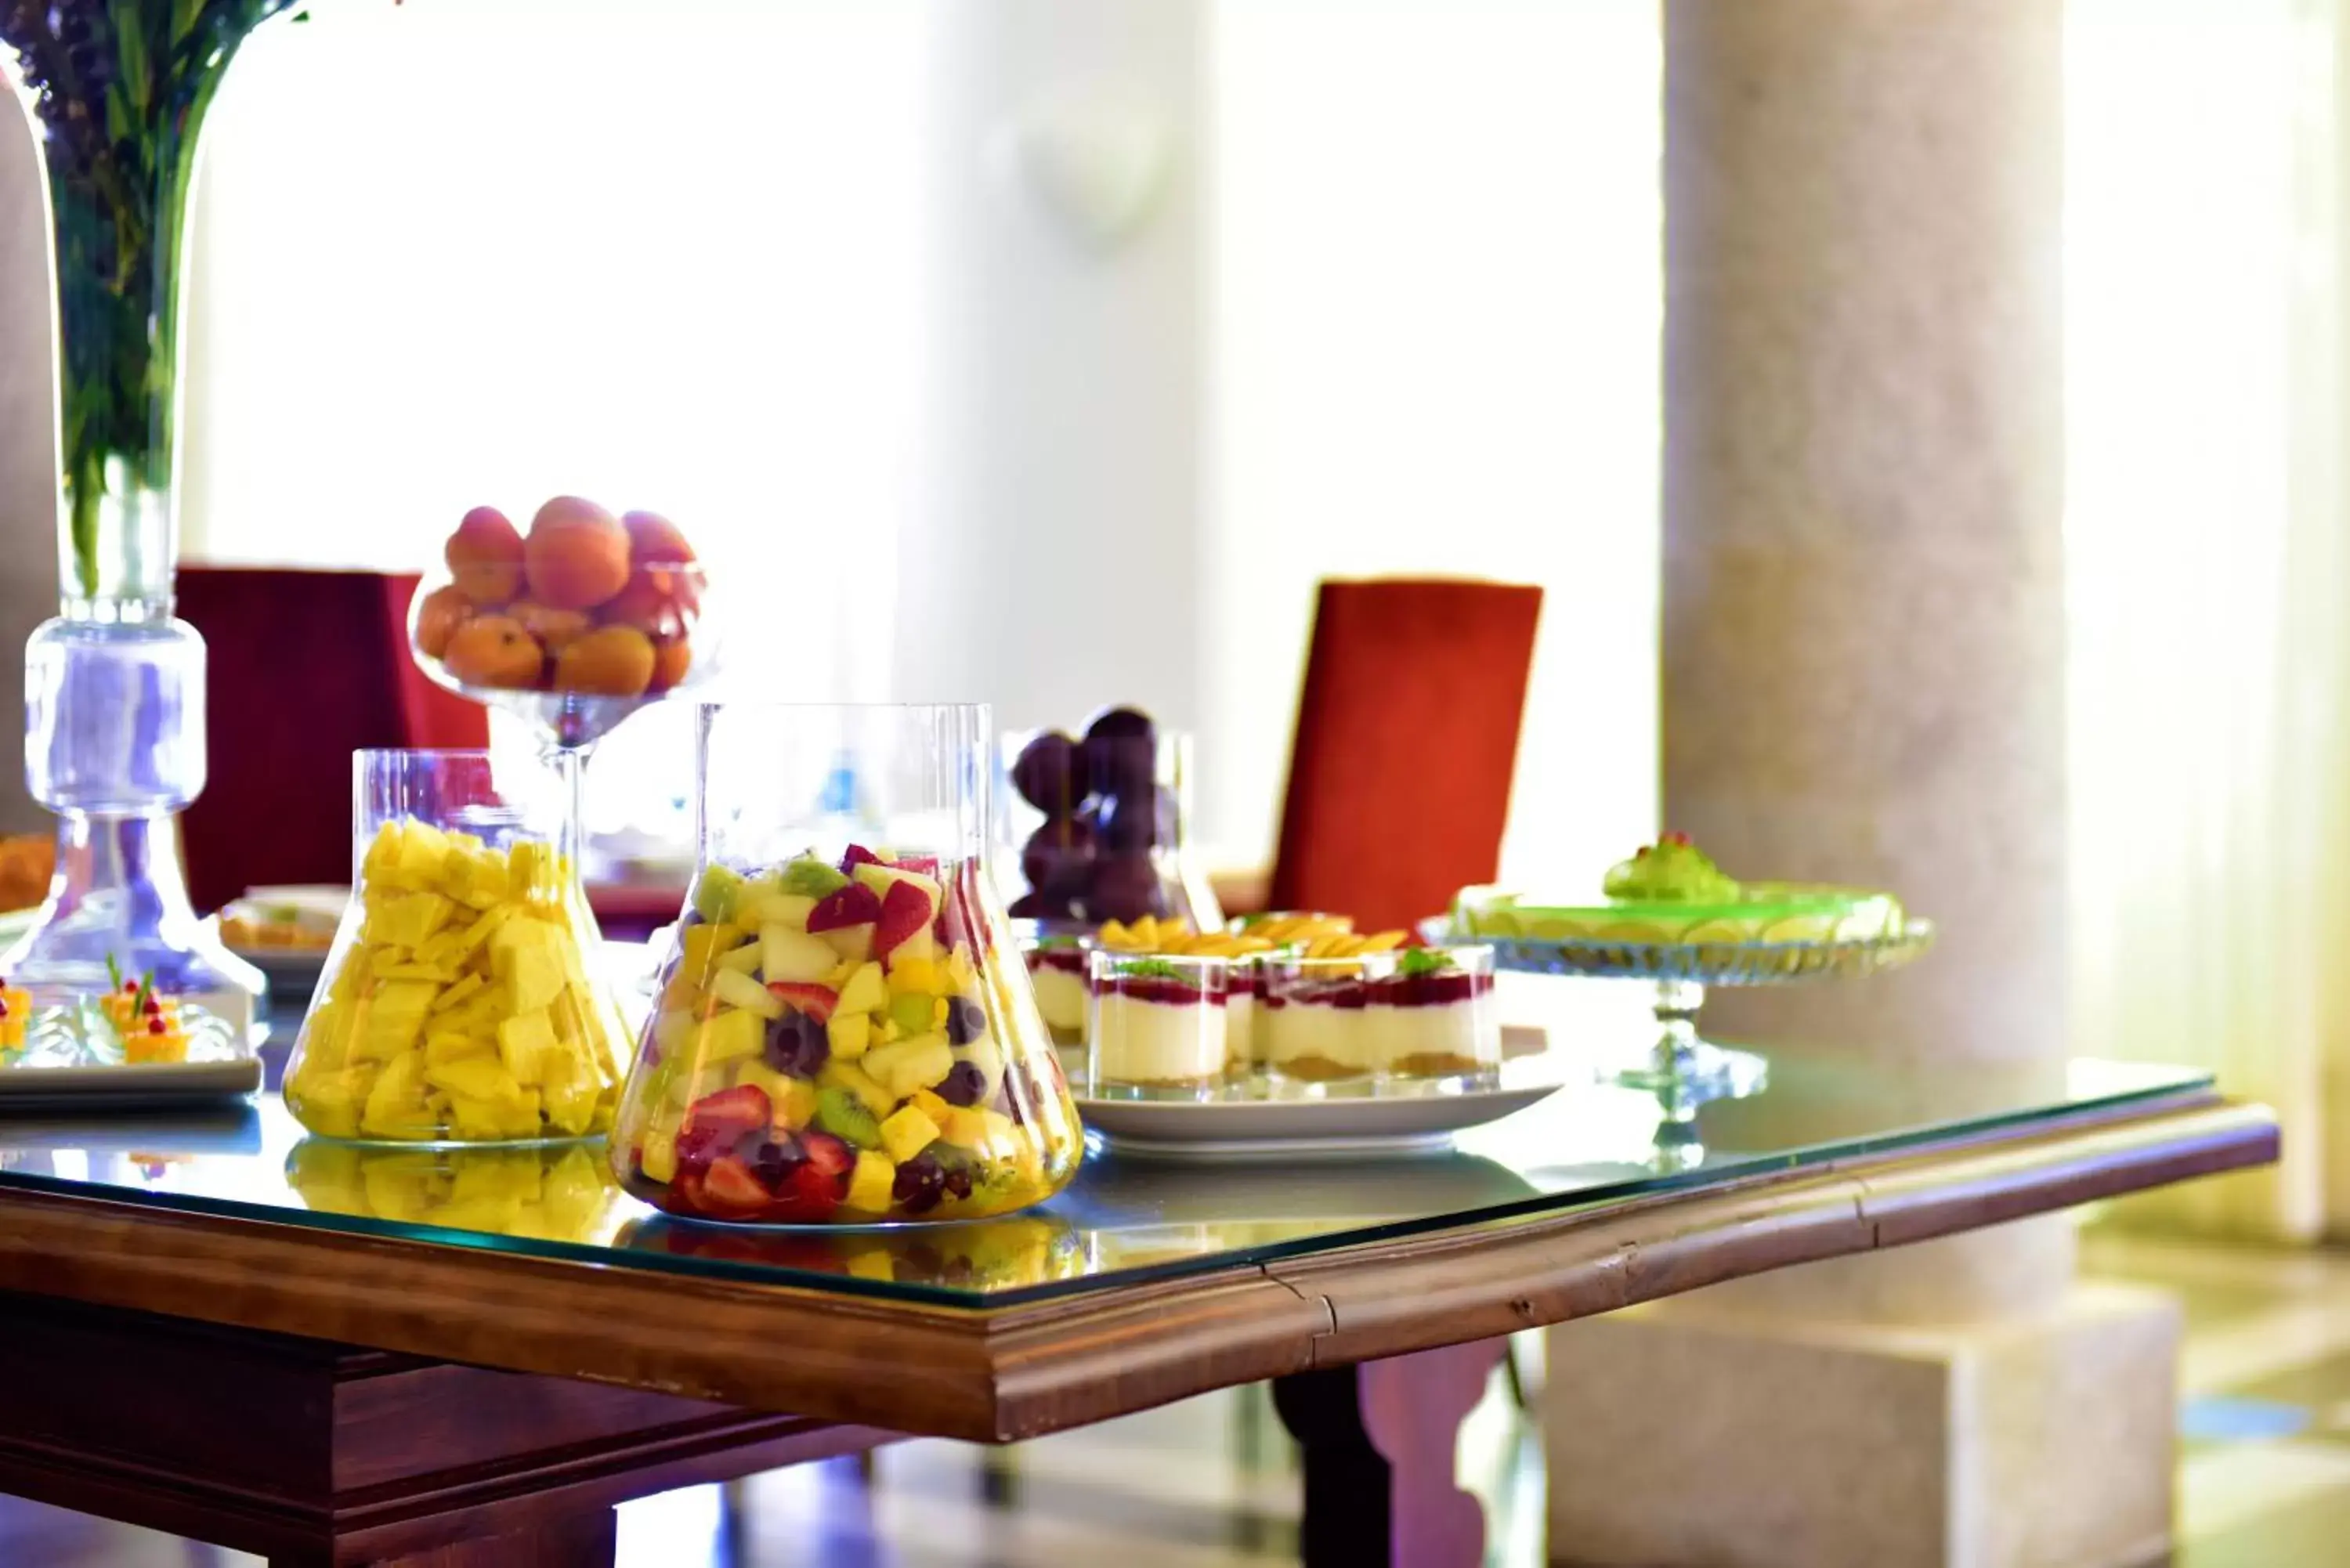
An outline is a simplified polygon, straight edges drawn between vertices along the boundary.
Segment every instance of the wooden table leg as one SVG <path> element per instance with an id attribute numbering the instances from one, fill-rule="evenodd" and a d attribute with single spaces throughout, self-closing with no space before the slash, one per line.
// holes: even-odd
<path id="1" fill-rule="evenodd" d="M 1304 1449 L 1305 1490 L 1301 1556 L 1306 1568 L 1475 1568 L 1483 1559 L 1484 1521 L 1479 1501 L 1458 1487 L 1455 1456 L 1460 1424 L 1482 1397 L 1490 1373 L 1508 1342 L 1492 1339 L 1277 1379 L 1273 1388 L 1276 1410 Z"/>
<path id="2" fill-rule="evenodd" d="M 616 1557 L 617 1514 L 609 1508 L 556 1517 L 530 1529 L 453 1542 L 410 1554 L 368 1562 L 363 1568 L 611 1568 Z M 322 1553 L 277 1554 L 268 1559 L 270 1568 L 354 1568 L 349 1561 L 331 1552 Z"/>

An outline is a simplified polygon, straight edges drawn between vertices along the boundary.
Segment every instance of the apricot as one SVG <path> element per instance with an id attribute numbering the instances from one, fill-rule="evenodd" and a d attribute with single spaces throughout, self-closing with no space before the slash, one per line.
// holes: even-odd
<path id="1" fill-rule="evenodd" d="M 504 514 L 494 507 L 479 506 L 468 512 L 444 546 L 444 559 L 461 590 L 476 606 L 502 605 L 515 597 L 521 587 L 525 556 L 525 540 Z"/>
<path id="2" fill-rule="evenodd" d="M 428 658 L 443 658 L 453 633 L 475 612 L 474 601 L 459 586 L 452 584 L 438 588 L 424 596 L 415 616 L 414 640 L 417 649 Z"/>
<path id="3" fill-rule="evenodd" d="M 571 642 L 590 629 L 594 623 L 589 615 L 582 610 L 556 608 L 529 600 L 521 600 L 509 607 L 504 613 L 521 624 L 541 645 L 547 653 L 557 654 Z"/>
<path id="4" fill-rule="evenodd" d="M 601 607 L 598 613 L 606 624 L 632 626 L 658 642 L 681 637 L 685 629 L 684 612 L 671 587 L 671 574 L 656 569 L 639 569 L 619 595 Z"/>
<path id="5" fill-rule="evenodd" d="M 646 691 L 655 673 L 656 653 L 650 639 L 631 627 L 611 626 L 595 629 L 572 641 L 556 658 L 554 680 L 556 690 L 594 695 L 632 698 Z"/>
<path id="6" fill-rule="evenodd" d="M 680 528 L 660 514 L 644 511 L 632 511 L 624 514 L 621 522 L 630 539 L 630 558 L 637 578 L 651 575 L 661 581 L 668 595 L 687 611 L 698 609 L 702 578 L 695 553 Z"/>
<path id="7" fill-rule="evenodd" d="M 680 683 L 691 669 L 692 655 L 691 645 L 682 638 L 656 643 L 653 673 L 648 690 L 657 691 L 668 691 Z"/>
<path id="8" fill-rule="evenodd" d="M 444 666 L 458 680 L 473 685 L 497 688 L 529 688 L 537 685 L 544 665 L 544 649 L 519 621 L 504 616 L 485 616 L 468 620 L 451 636 L 443 656 Z"/>
<path id="9" fill-rule="evenodd" d="M 625 513 L 620 521 L 629 536 L 632 566 L 651 563 L 672 565 L 693 562 L 698 558 L 678 526 L 658 514 L 640 510 Z"/>
<path id="10" fill-rule="evenodd" d="M 524 546 L 526 580 L 532 599 L 556 608 L 587 610 L 618 595 L 629 578 L 629 535 L 615 517 L 593 503 L 577 497 L 563 496 L 549 501 L 537 512 Z"/>

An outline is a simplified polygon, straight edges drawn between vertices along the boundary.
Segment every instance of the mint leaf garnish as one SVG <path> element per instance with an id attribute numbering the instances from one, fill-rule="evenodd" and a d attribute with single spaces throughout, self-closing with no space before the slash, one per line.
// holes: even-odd
<path id="1" fill-rule="evenodd" d="M 1159 959 L 1142 959 L 1121 963 L 1117 967 L 1119 978 L 1149 978 L 1170 980 L 1189 984 L 1195 984 L 1193 977 L 1173 963 Z"/>
<path id="2" fill-rule="evenodd" d="M 1403 950 L 1398 972 L 1406 976 L 1414 976 L 1437 972 L 1456 967 L 1450 955 L 1430 948 L 1413 948 Z"/>

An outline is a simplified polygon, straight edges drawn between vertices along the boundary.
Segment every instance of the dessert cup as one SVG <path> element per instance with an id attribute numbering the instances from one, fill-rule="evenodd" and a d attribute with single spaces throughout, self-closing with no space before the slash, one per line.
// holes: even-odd
<path id="1" fill-rule="evenodd" d="M 354 888 L 286 1071 L 286 1106 L 314 1134 L 349 1140 L 409 1143 L 537 1143 L 592 1137 L 608 1128 L 619 1079 L 614 1054 L 624 1024 L 598 969 L 594 928 L 572 866 L 559 846 L 563 805 L 548 775 L 471 751 L 369 751 L 354 754 Z"/>
<path id="2" fill-rule="evenodd" d="M 1205 1098 L 1219 1093 L 1233 1073 L 1234 1063 L 1229 1005 L 1235 961 L 1222 957 L 1133 955 L 1097 949 L 1089 957 L 1088 1086 L 1092 1094 L 1101 1096 Z"/>
<path id="3" fill-rule="evenodd" d="M 831 706 L 703 705 L 697 719 L 697 875 L 658 972 L 659 993 L 625 1086 L 609 1158 L 629 1191 L 671 1214 L 697 1220 L 757 1225 L 868 1224 L 994 1217 L 1046 1199 L 1072 1177 L 1082 1151 L 1077 1116 L 1006 917 L 985 874 L 987 710 L 977 706 Z"/>
<path id="4" fill-rule="evenodd" d="M 1491 1085 L 1498 1076 L 1502 1055 L 1499 1017 L 1492 1002 L 1493 950 L 1479 943 L 1332 957 L 1273 954 L 1254 961 L 1263 992 L 1257 1025 L 1258 1053 L 1266 1069 L 1276 1076 L 1308 1083 L 1457 1081 L 1464 1085 Z"/>

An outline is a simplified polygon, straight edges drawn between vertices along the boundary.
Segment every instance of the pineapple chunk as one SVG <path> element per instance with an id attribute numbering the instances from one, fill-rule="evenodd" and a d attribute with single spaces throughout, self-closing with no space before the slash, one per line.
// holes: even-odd
<path id="1" fill-rule="evenodd" d="M 351 1054 L 359 1060 L 390 1061 L 411 1051 L 416 1044 L 439 987 L 429 981 L 404 980 L 384 982 L 364 1004 Z"/>
<path id="2" fill-rule="evenodd" d="M 827 1025 L 830 1054 L 836 1060 L 849 1061 L 862 1057 L 871 1043 L 871 1017 L 866 1013 L 835 1012 Z"/>
<path id="3" fill-rule="evenodd" d="M 757 943 L 748 943 L 717 957 L 715 970 L 738 971 L 746 975 L 752 974 L 760 968 L 763 955 L 762 945 Z"/>
<path id="4" fill-rule="evenodd" d="M 363 1131 L 382 1136 L 414 1136 L 425 1114 L 419 1073 L 420 1055 L 404 1053 L 388 1061 L 369 1090 L 359 1121 Z"/>
<path id="5" fill-rule="evenodd" d="M 910 1158 L 940 1137 L 940 1127 L 918 1108 L 910 1105 L 902 1107 L 882 1121 L 880 1130 L 884 1146 L 892 1158 L 901 1163 Z"/>
<path id="6" fill-rule="evenodd" d="M 921 1111 L 942 1127 L 946 1126 L 946 1119 L 952 1107 L 931 1088 L 919 1089 L 908 1098 L 908 1103 Z"/>
<path id="7" fill-rule="evenodd" d="M 780 1017 L 786 1009 L 783 1000 L 749 974 L 724 967 L 723 965 L 712 974 L 709 984 L 711 995 L 722 1002 L 743 1011 L 763 1020 Z"/>
<path id="8" fill-rule="evenodd" d="M 836 1016 L 842 1012 L 861 1013 L 883 1011 L 889 1004 L 889 990 L 880 964 L 868 961 L 860 964 L 849 980 L 841 987 L 836 1005 Z"/>
<path id="9" fill-rule="evenodd" d="M 404 824 L 394 869 L 398 881 L 417 889 L 430 888 L 440 882 L 451 846 L 446 835 L 431 825 L 411 819 Z"/>
<path id="10" fill-rule="evenodd" d="M 720 1012 L 702 1027 L 701 1061 L 704 1065 L 713 1065 L 761 1054 L 765 1034 L 764 1019 L 754 1013 L 737 1009 Z"/>
<path id="11" fill-rule="evenodd" d="M 427 1035 L 424 1049 L 427 1066 L 465 1058 L 494 1054 L 494 1047 L 489 1044 L 463 1033 L 434 1033 Z"/>
<path id="12" fill-rule="evenodd" d="M 562 1053 L 551 1022 L 544 1010 L 519 1012 L 503 1021 L 497 1027 L 497 1051 L 501 1063 L 517 1085 L 532 1085 L 541 1083 L 547 1057 Z"/>
<path id="13" fill-rule="evenodd" d="M 466 974 L 442 991 L 432 1005 L 431 1014 L 436 1017 L 445 1013 L 472 996 L 487 983 L 484 976 L 475 972 Z"/>
<path id="14" fill-rule="evenodd" d="M 494 1101 L 510 1106 L 523 1097 L 523 1087 L 501 1062 L 485 1058 L 469 1058 L 433 1064 L 424 1069 L 425 1081 L 450 1093 L 453 1104 L 461 1098 Z"/>
<path id="15" fill-rule="evenodd" d="M 980 1148 L 985 1145 L 990 1132 L 983 1113 L 975 1108 L 956 1107 L 950 1109 L 941 1125 L 941 1134 L 948 1142 L 968 1148 Z"/>
<path id="16" fill-rule="evenodd" d="M 761 931 L 762 973 L 766 981 L 802 983 L 818 982 L 842 961 L 830 946 L 819 938 L 782 924 L 765 926 Z"/>
<path id="17" fill-rule="evenodd" d="M 931 960 L 899 958 L 893 962 L 887 976 L 887 988 L 894 995 L 915 993 L 936 993 L 939 989 L 936 967 Z"/>
<path id="18" fill-rule="evenodd" d="M 955 1065 L 951 1047 L 942 1034 L 926 1033 L 871 1047 L 859 1064 L 896 1099 L 904 1099 L 920 1089 L 931 1087 L 943 1081 Z"/>
<path id="19" fill-rule="evenodd" d="M 889 1210 L 891 1200 L 896 1166 L 889 1157 L 874 1150 L 859 1150 L 843 1207 L 863 1213 L 880 1214 Z M 888 1278 L 888 1252 L 880 1252 L 885 1271 L 878 1277 Z M 674 1159 L 673 1142 L 671 1155 Z"/>
<path id="20" fill-rule="evenodd" d="M 677 1168 L 676 1129 L 654 1124 L 647 1128 L 639 1147 L 639 1160 L 643 1175 L 652 1181 L 666 1184 L 675 1178 Z"/>

